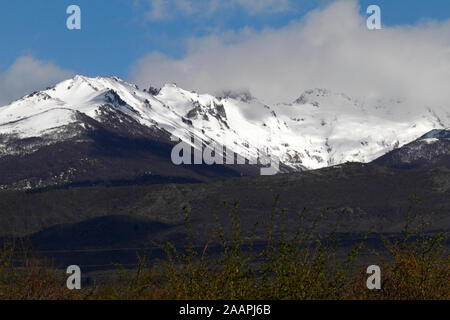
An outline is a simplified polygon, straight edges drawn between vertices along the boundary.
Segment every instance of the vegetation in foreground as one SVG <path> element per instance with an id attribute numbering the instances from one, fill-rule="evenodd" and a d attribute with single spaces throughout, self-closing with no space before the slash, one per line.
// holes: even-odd
<path id="1" fill-rule="evenodd" d="M 268 221 L 253 226 L 253 230 L 264 228 L 266 239 L 264 249 L 253 249 L 254 237 L 244 238 L 239 217 L 237 202 L 231 207 L 225 204 L 229 213 L 231 234 L 227 233 L 217 218 L 217 227 L 209 242 L 200 251 L 195 247 L 189 210 L 185 207 L 186 248 L 179 250 L 169 243 L 163 246 L 167 259 L 149 265 L 146 255 L 140 255 L 137 269 L 132 272 L 124 270 L 122 279 L 110 285 L 92 285 L 79 291 L 69 291 L 66 286 L 66 275 L 44 260 L 35 258 L 25 245 L 5 244 L 0 251 L 0 299 L 185 299 L 202 300 L 219 299 L 234 300 L 238 299 L 291 300 L 320 299 L 450 299 L 450 268 L 446 232 L 429 234 L 425 232 L 431 221 L 431 215 L 423 211 L 418 200 L 413 197 L 407 213 L 406 222 L 401 238 L 391 239 L 379 236 L 385 248 L 377 252 L 364 247 L 364 243 L 357 244 L 343 257 L 337 254 L 339 243 L 337 235 L 338 226 L 326 236 L 316 233 L 317 226 L 326 216 L 326 210 L 311 223 L 305 223 L 306 210 L 299 214 L 297 232 L 289 236 L 285 231 L 285 211 L 277 209 L 278 197 Z M 370 250 L 372 255 L 377 257 L 382 273 L 382 285 L 380 290 L 369 290 L 365 284 L 369 276 L 366 272 L 367 264 L 361 254 L 363 249 Z M 210 245 L 218 241 L 221 245 L 222 251 L 219 256 L 207 254 Z"/>

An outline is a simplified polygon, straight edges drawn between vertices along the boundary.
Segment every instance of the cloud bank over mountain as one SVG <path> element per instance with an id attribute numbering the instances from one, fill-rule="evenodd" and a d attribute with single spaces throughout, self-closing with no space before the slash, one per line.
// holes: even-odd
<path id="1" fill-rule="evenodd" d="M 44 89 L 49 86 L 53 85 L 72 76 L 73 72 L 72 71 L 64 70 L 52 63 L 41 61 L 29 56 L 24 56 L 19 58 L 5 71 L 0 73 L 0 106 L 7 104 L 13 100 L 31 92 Z"/>
<path id="2" fill-rule="evenodd" d="M 305 89 L 317 87 L 329 88 L 363 98 L 386 97 L 398 97 L 406 99 L 413 105 L 444 105 L 450 103 L 450 29 L 450 22 L 421 21 L 418 25 L 390 27 L 372 31 L 366 28 L 366 16 L 361 14 L 356 0 L 339 0 L 324 8 L 312 11 L 300 21 L 295 21 L 280 29 L 265 29 L 259 32 L 251 29 L 244 29 L 237 33 L 229 32 L 190 40 L 187 55 L 180 59 L 171 58 L 159 52 L 153 52 L 140 59 L 131 69 L 130 80 L 144 86 L 175 82 L 182 87 L 203 92 L 217 93 L 226 90 L 248 89 L 256 96 L 270 103 L 295 100 Z"/>

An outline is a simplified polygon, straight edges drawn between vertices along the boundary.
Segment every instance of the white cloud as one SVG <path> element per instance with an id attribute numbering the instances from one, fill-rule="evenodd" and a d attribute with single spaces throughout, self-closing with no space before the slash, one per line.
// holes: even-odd
<path id="1" fill-rule="evenodd" d="M 150 3 L 151 8 L 147 13 L 147 18 L 150 20 L 163 20 L 169 14 L 166 12 L 165 1 L 163 0 L 151 0 Z"/>
<path id="2" fill-rule="evenodd" d="M 274 13 L 286 11 L 291 9 L 291 0 L 148 0 L 150 8 L 146 15 L 147 18 L 152 21 L 158 21 L 171 19 L 178 15 L 189 16 L 197 16 L 201 17 L 210 16 L 216 13 L 220 13 L 220 10 L 241 9 L 251 15 L 266 13 Z"/>
<path id="3" fill-rule="evenodd" d="M 198 39 L 192 39 L 189 43 L 188 53 L 184 58 L 176 60 L 156 52 L 148 54 L 135 64 L 130 73 L 131 80 L 141 85 L 161 85 L 167 82 L 174 82 L 187 89 L 213 93 L 228 89 L 248 88 L 255 96 L 270 102 L 292 101 L 308 88 L 323 87 L 348 93 L 357 96 L 400 96 L 419 103 L 441 104 L 450 103 L 450 22 L 423 22 L 414 26 L 387 27 L 382 30 L 368 30 L 366 26 L 366 16 L 362 16 L 356 0 L 339 0 L 323 9 L 310 12 L 304 19 L 281 29 L 268 29 L 258 32 L 246 29 L 238 33 L 230 33 Z"/>
<path id="4" fill-rule="evenodd" d="M 61 69 L 52 63 L 40 61 L 28 56 L 18 58 L 6 71 L 0 73 L 0 106 L 4 105 L 10 102 L 34 91 L 44 89 L 49 86 L 53 85 L 72 76 L 73 72 Z"/>
<path id="5" fill-rule="evenodd" d="M 291 0 L 234 0 L 233 2 L 238 5 L 239 5 L 251 14 L 255 14 L 267 12 L 281 12 L 289 10 L 291 7 Z"/>

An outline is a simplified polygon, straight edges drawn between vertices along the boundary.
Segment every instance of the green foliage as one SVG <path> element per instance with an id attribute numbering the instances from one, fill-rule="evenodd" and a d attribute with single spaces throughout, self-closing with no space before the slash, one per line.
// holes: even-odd
<path id="1" fill-rule="evenodd" d="M 426 228 L 432 225 L 432 219 L 434 212 L 425 211 L 417 197 L 413 194 L 406 216 L 406 222 L 400 239 L 391 240 L 381 235 L 385 247 L 389 253 L 389 260 L 378 254 L 377 255 L 382 263 L 382 268 L 384 276 L 384 281 L 381 292 L 372 292 L 371 298 L 400 299 L 429 300 L 450 299 L 450 270 L 448 248 L 444 245 L 448 239 L 448 232 L 440 232 L 430 235 L 425 232 Z"/>

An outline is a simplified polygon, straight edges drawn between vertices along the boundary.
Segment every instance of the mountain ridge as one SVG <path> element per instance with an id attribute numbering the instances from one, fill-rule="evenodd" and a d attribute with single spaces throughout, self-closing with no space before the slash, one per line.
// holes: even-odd
<path id="1" fill-rule="evenodd" d="M 343 93 L 336 93 L 326 89 L 306 90 L 295 102 L 267 105 L 247 92 L 225 94 L 219 97 L 185 90 L 173 84 L 167 84 L 159 89 L 144 89 L 115 77 L 106 78 L 102 77 L 90 78 L 78 75 L 43 91 L 37 91 L 0 108 L 0 159 L 13 156 L 25 157 L 42 148 L 70 141 L 76 145 L 77 141 L 86 141 L 86 133 L 95 130 L 96 125 L 90 127 L 90 120 L 107 126 L 109 131 L 125 136 L 146 138 L 146 134 L 156 141 L 162 137 L 167 149 L 174 145 L 171 136 L 191 145 L 193 138 L 200 140 L 205 145 L 220 145 L 249 160 L 256 161 L 262 153 L 267 154 L 279 161 L 283 172 L 317 169 L 349 162 L 370 162 L 419 138 L 434 129 L 444 129 L 450 125 L 450 113 L 444 108 L 425 107 L 419 110 L 404 112 L 408 105 L 400 99 L 375 100 L 370 102 L 355 99 Z M 247 167 L 235 169 L 235 174 L 240 175 L 255 171 Z M 159 132 L 156 138 L 142 132 Z M 165 154 L 165 161 L 170 162 L 170 154 Z"/>
<path id="2" fill-rule="evenodd" d="M 441 166 L 450 168 L 450 130 L 440 130 L 434 129 L 421 137 L 413 141 L 398 149 L 392 151 L 375 160 L 374 163 L 387 167 L 402 169 L 413 169 L 432 168 Z"/>

